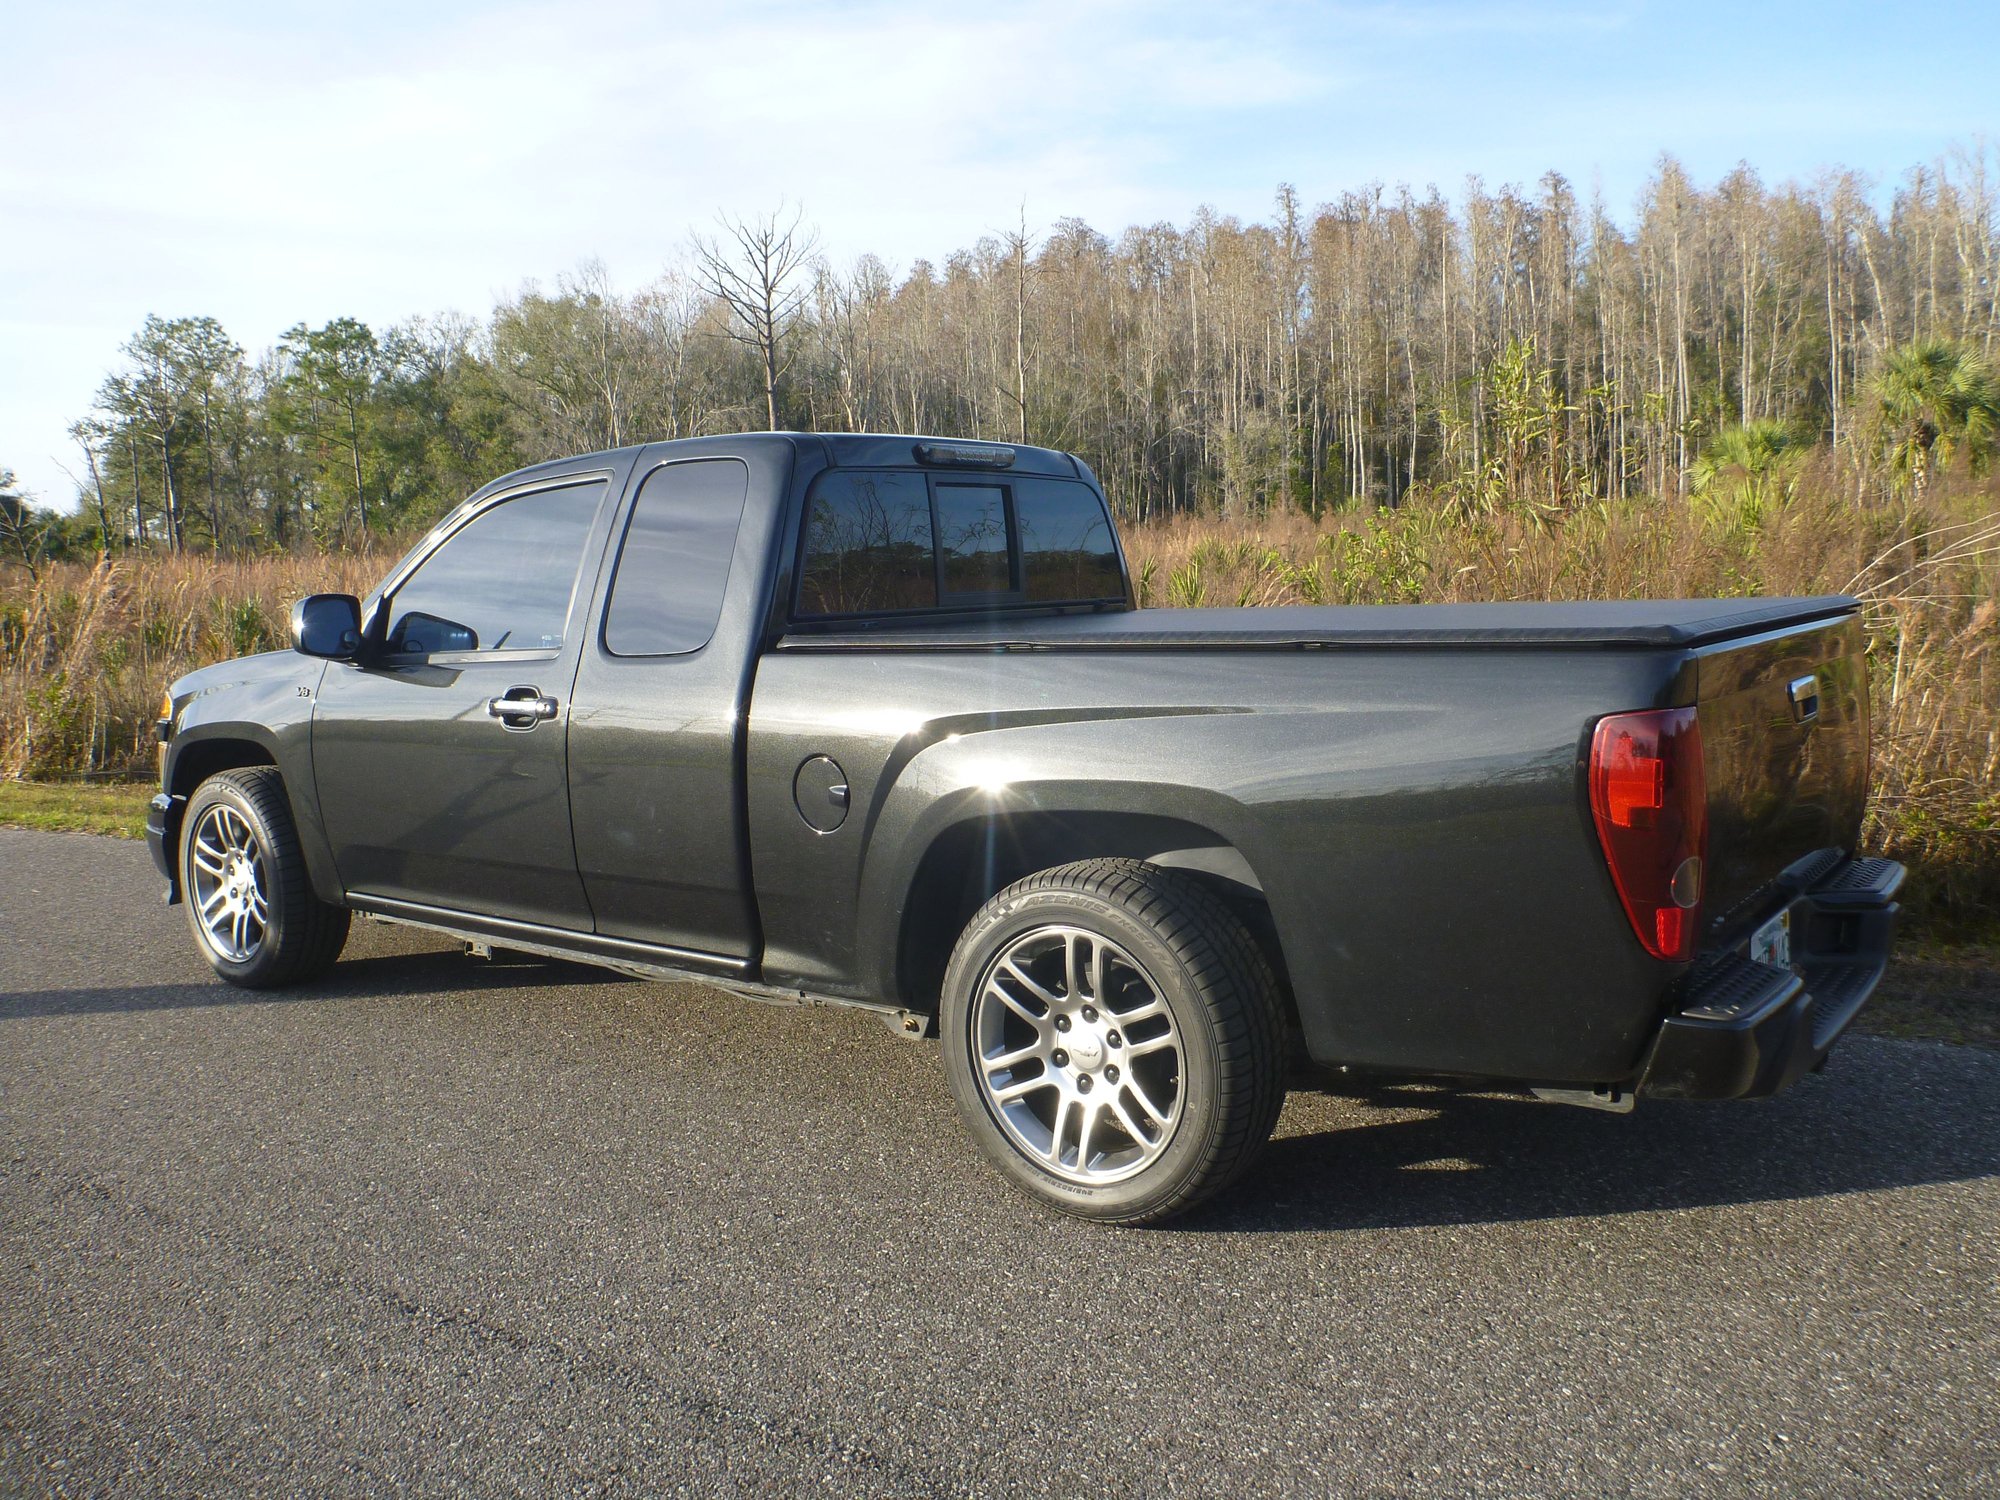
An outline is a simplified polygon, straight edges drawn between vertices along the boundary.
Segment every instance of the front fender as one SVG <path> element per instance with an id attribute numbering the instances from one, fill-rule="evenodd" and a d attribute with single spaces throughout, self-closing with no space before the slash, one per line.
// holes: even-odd
<path id="1" fill-rule="evenodd" d="M 326 662 L 295 653 L 280 652 L 228 662 L 194 673 L 173 685 L 161 790 L 169 805 L 157 811 L 170 886 L 176 883 L 174 864 L 181 811 L 199 783 L 220 770 L 259 764 L 273 765 L 282 776 L 314 891 L 324 900 L 339 901 L 343 896 L 316 797 L 311 737 L 312 709 Z"/>

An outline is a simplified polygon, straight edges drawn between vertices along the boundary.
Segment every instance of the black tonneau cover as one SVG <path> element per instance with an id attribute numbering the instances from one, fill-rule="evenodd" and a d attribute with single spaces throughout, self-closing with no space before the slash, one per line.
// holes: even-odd
<path id="1" fill-rule="evenodd" d="M 1852 596 L 1830 595 L 1813 597 L 1416 605 L 1162 609 L 1040 616 L 993 614 L 960 618 L 892 616 L 793 633 L 780 642 L 784 650 L 1090 650 L 1204 647 L 1223 649 L 1294 649 L 1449 645 L 1494 646 L 1561 645 L 1624 648 L 1690 648 L 1849 614 L 1860 607 Z"/>

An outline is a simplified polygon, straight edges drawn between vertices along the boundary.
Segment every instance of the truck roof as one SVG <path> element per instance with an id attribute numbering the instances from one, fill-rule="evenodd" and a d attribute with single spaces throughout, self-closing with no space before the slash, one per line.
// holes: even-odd
<path id="1" fill-rule="evenodd" d="M 565 470 L 641 451 L 665 453 L 681 450 L 709 453 L 744 452 L 758 447 L 818 445 L 831 467 L 912 467 L 963 468 L 968 472 L 1008 473 L 1070 478 L 1090 478 L 1089 468 L 1068 452 L 1018 443 L 919 435 L 763 431 L 673 439 L 571 455 L 524 467 L 489 483 L 484 489 L 503 488 L 548 471 Z M 1004 465 L 961 464 L 923 459 L 919 448 L 1012 455 Z"/>

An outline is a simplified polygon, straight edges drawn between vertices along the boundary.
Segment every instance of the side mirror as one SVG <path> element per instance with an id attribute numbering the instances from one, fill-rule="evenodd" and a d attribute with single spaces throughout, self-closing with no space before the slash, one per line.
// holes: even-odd
<path id="1" fill-rule="evenodd" d="M 296 602 L 291 612 L 290 632 L 293 649 L 306 655 L 334 659 L 350 659 L 360 650 L 361 638 L 359 601 L 353 596 L 342 594 L 315 594 Z"/>

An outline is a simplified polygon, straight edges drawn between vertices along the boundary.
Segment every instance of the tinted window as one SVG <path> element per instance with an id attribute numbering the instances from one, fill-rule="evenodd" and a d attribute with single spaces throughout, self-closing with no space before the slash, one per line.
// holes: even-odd
<path id="1" fill-rule="evenodd" d="M 559 649 L 584 548 L 606 486 L 600 482 L 521 495 L 489 509 L 459 529 L 397 590 L 393 600 L 389 650 L 408 653 Z"/>
<path id="2" fill-rule="evenodd" d="M 641 485 L 621 548 L 604 627 L 605 648 L 618 655 L 664 655 L 695 651 L 708 642 L 718 621 L 747 492 L 747 468 L 738 460 L 724 459 L 670 464 L 653 471 Z"/>
<path id="3" fill-rule="evenodd" d="M 1013 482 L 1013 496 L 1022 557 L 1023 589 L 1029 601 L 1080 601 L 1124 598 L 1125 587 L 1109 519 L 1098 496 L 1083 484 L 1026 479 Z"/>
<path id="4" fill-rule="evenodd" d="M 808 506 L 799 596 L 800 614 L 844 614 L 934 607 L 937 602 L 928 485 L 922 472 L 834 472 L 816 481 Z"/>
<path id="5" fill-rule="evenodd" d="M 942 591 L 947 596 L 1005 593 L 1013 589 L 1005 493 L 999 486 L 939 484 L 936 490 L 938 545 L 942 563 Z"/>

